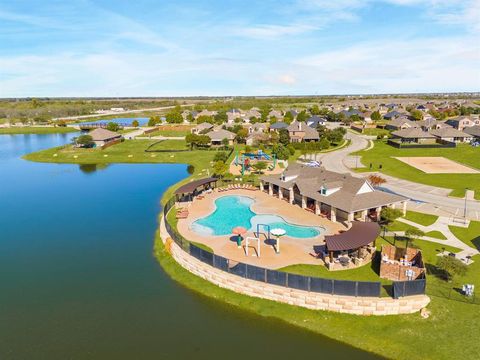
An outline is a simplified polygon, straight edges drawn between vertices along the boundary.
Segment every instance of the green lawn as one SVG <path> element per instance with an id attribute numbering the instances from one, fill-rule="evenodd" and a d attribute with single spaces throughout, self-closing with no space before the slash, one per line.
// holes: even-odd
<path id="1" fill-rule="evenodd" d="M 152 132 L 147 134 L 147 136 L 156 136 L 175 137 L 183 137 L 190 133 L 190 131 L 170 130 L 157 130 L 159 131 Z"/>
<path id="2" fill-rule="evenodd" d="M 473 248 L 480 249 L 480 221 L 471 221 L 468 228 L 464 228 L 455 226 L 448 226 L 451 231 L 457 238 Z"/>
<path id="3" fill-rule="evenodd" d="M 362 134 L 372 136 L 376 136 L 380 135 L 383 136 L 387 136 L 391 133 L 387 130 L 378 128 L 364 128 Z"/>
<path id="4" fill-rule="evenodd" d="M 4 128 L 0 128 L 0 135 L 5 134 L 42 134 L 65 133 L 76 132 L 79 130 L 69 127 L 39 127 L 30 126 L 26 127 L 20 127 Z"/>
<path id="5" fill-rule="evenodd" d="M 419 149 L 398 149 L 386 144 L 386 142 L 378 140 L 374 142 L 374 148 L 367 151 L 361 151 L 353 154 L 362 156 L 362 163 L 367 167 L 358 169 L 360 172 L 370 171 L 369 165 L 372 164 L 372 170 L 382 172 L 388 175 L 424 184 L 446 188 L 453 189 L 451 196 L 463 197 L 467 186 L 475 191 L 475 198 L 480 200 L 480 174 L 427 174 L 392 157 L 413 157 L 417 156 L 430 157 L 444 157 L 452 160 L 475 168 L 480 169 L 480 149 L 466 144 L 460 144 L 455 148 Z M 378 168 L 382 164 L 382 169 Z"/>
<path id="6" fill-rule="evenodd" d="M 425 232 L 425 236 L 431 237 L 442 240 L 446 240 L 447 239 L 444 234 L 439 231 L 431 231 L 426 233 Z"/>
<path id="7" fill-rule="evenodd" d="M 438 220 L 438 216 L 434 215 L 426 214 L 418 212 L 412 211 L 407 211 L 406 215 L 404 218 L 408 220 L 424 226 L 429 226 L 433 224 Z"/>

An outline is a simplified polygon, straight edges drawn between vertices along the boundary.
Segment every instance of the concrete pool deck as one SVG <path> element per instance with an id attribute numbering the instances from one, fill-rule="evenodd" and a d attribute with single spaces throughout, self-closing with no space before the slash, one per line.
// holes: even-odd
<path id="1" fill-rule="evenodd" d="M 183 236 L 191 241 L 203 244 L 211 248 L 215 254 L 237 261 L 267 268 L 276 269 L 295 264 L 305 264 L 324 265 L 323 261 L 310 255 L 313 251 L 313 246 L 324 245 L 324 235 L 336 234 L 341 230 L 345 230 L 344 226 L 338 223 L 334 223 L 297 206 L 270 196 L 260 191 L 254 191 L 242 189 L 236 189 L 223 192 L 213 192 L 205 195 L 204 199 L 196 199 L 188 205 L 189 215 L 187 219 L 178 219 L 178 230 Z M 325 231 L 321 235 L 311 238 L 302 239 L 283 236 L 280 241 L 280 254 L 276 254 L 273 246 L 264 242 L 266 237 L 261 234 L 261 257 L 253 256 L 256 252 L 256 241 L 251 243 L 249 247 L 249 257 L 245 253 L 245 239 L 242 243 L 242 247 L 238 248 L 231 235 L 215 236 L 204 236 L 192 230 L 191 226 L 193 222 L 210 214 L 215 210 L 215 200 L 221 197 L 233 195 L 249 196 L 255 200 L 251 208 L 256 214 L 272 214 L 280 216 L 287 222 L 298 225 L 323 227 Z M 254 236 L 253 232 L 249 231 L 242 237 Z"/>

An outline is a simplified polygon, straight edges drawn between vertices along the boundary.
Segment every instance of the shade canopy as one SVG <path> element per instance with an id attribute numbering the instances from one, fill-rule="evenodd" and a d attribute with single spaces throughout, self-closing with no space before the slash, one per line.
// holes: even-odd
<path id="1" fill-rule="evenodd" d="M 278 228 L 273 228 L 275 229 L 271 229 L 270 233 L 274 235 L 275 236 L 282 236 L 286 234 L 286 231 L 284 229 Z"/>
<path id="2" fill-rule="evenodd" d="M 175 194 L 180 194 L 193 193 L 196 189 L 200 187 L 217 181 L 219 179 L 212 177 L 208 178 L 205 178 L 193 181 L 186 184 L 178 188 L 175 192 Z"/>
<path id="3" fill-rule="evenodd" d="M 325 236 L 325 239 L 327 251 L 341 251 L 354 250 L 374 242 L 380 233 L 380 226 L 375 222 L 353 222 L 350 229 L 337 235 Z"/>
<path id="4" fill-rule="evenodd" d="M 233 227 L 232 233 L 237 235 L 241 235 L 247 232 L 247 231 L 248 230 L 243 227 L 239 226 L 234 228 Z"/>

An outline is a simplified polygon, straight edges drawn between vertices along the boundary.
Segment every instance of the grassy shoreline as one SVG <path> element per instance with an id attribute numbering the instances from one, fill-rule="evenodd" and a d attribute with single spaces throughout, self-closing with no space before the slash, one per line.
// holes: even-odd
<path id="1" fill-rule="evenodd" d="M 322 311 L 315 311 L 262 299 L 253 298 L 220 288 L 192 274 L 183 268 L 166 252 L 158 233 L 156 231 L 153 253 L 164 270 L 174 281 L 195 292 L 242 310 L 267 318 L 275 318 L 290 324 L 339 341 L 363 350 L 391 358 L 399 359 L 404 357 L 407 350 L 411 359 L 434 359 L 471 358 L 480 351 L 480 345 L 474 337 L 480 323 L 480 313 L 478 305 L 469 304 L 456 299 L 448 299 L 437 295 L 444 282 L 433 275 L 429 276 L 428 293 L 432 299 L 429 308 L 433 314 L 427 319 L 422 319 L 418 314 L 378 317 L 366 317 Z M 136 140 L 132 142 L 125 142 L 102 151 L 93 152 L 86 149 L 82 152 L 70 151 L 62 147 L 44 150 L 39 152 L 25 155 L 27 161 L 86 164 L 97 163 L 181 163 L 195 165 L 194 173 L 172 186 L 163 193 L 161 201 L 163 205 L 172 194 L 174 189 L 194 178 L 207 176 L 204 169 L 210 169 L 213 152 L 196 151 L 176 154 L 162 153 L 151 154 L 143 152 L 143 148 L 149 144 L 150 140 Z M 480 271 L 480 259 L 478 255 L 467 276 L 461 281 L 473 283 L 480 287 L 476 274 Z M 430 261 L 434 261 L 435 253 L 431 250 Z"/>

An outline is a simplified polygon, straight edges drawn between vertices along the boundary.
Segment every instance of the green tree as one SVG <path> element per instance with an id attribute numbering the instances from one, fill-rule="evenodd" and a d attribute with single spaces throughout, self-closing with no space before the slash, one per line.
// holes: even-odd
<path id="1" fill-rule="evenodd" d="M 156 125 L 160 123 L 161 121 L 160 117 L 158 116 L 152 116 L 149 118 L 148 125 L 149 126 L 151 127 Z"/>
<path id="2" fill-rule="evenodd" d="M 313 105 L 310 110 L 310 113 L 313 115 L 320 115 L 321 112 L 318 106 L 319 105 Z"/>
<path id="3" fill-rule="evenodd" d="M 409 242 L 412 242 L 426 235 L 425 234 L 425 233 L 419 229 L 417 228 L 410 228 L 405 231 L 405 237 L 407 238 L 407 242 L 406 246 L 408 249 Z"/>
<path id="4" fill-rule="evenodd" d="M 410 114 L 415 121 L 418 121 L 423 120 L 423 114 L 420 110 L 414 109 L 410 111 Z"/>
<path id="5" fill-rule="evenodd" d="M 344 128 L 338 127 L 326 133 L 326 137 L 331 143 L 335 143 L 338 144 L 342 141 L 346 133 L 346 131 Z"/>
<path id="6" fill-rule="evenodd" d="M 321 138 L 321 140 L 319 142 L 319 146 L 321 150 L 325 150 L 329 148 L 330 146 L 330 141 L 326 138 Z"/>
<path id="7" fill-rule="evenodd" d="M 229 141 L 227 138 L 223 138 L 225 139 L 222 139 L 222 144 L 224 148 L 228 148 L 230 142 Z M 225 160 L 226 162 L 226 159 Z"/>
<path id="8" fill-rule="evenodd" d="M 109 122 L 106 127 L 107 130 L 116 132 L 117 131 L 118 131 L 120 127 L 117 123 L 113 122 Z"/>
<path id="9" fill-rule="evenodd" d="M 279 141 L 282 145 L 287 146 L 290 142 L 290 138 L 289 133 L 287 129 L 280 129 L 279 132 Z"/>
<path id="10" fill-rule="evenodd" d="M 284 117 L 283 121 L 288 124 L 291 124 L 292 123 L 294 119 L 292 114 L 291 112 L 287 112 L 284 116 Z"/>
<path id="11" fill-rule="evenodd" d="M 197 123 L 200 124 L 205 122 L 210 124 L 214 124 L 215 122 L 213 117 L 211 116 L 206 115 L 202 115 L 197 118 Z"/>
<path id="12" fill-rule="evenodd" d="M 264 170 L 268 167 L 267 162 L 263 161 L 259 161 L 255 163 L 251 166 L 255 169 L 256 172 L 260 174 L 263 173 L 263 169 Z"/>
<path id="13" fill-rule="evenodd" d="M 237 142 L 244 143 L 246 139 L 248 136 L 248 130 L 242 127 L 242 128 L 238 130 L 236 140 L 237 138 Z"/>
<path id="14" fill-rule="evenodd" d="M 308 116 L 305 110 L 302 110 L 297 116 L 297 121 L 300 122 L 305 122 L 307 120 Z"/>
<path id="15" fill-rule="evenodd" d="M 381 210 L 381 219 L 382 221 L 387 227 L 392 223 L 398 218 L 403 216 L 403 212 L 401 210 L 388 207 L 387 207 Z"/>
<path id="16" fill-rule="evenodd" d="M 290 155 L 290 151 L 283 145 L 279 143 L 280 144 L 273 145 L 272 148 L 272 153 L 276 155 L 277 159 L 282 160 L 286 160 L 288 159 Z"/>
<path id="17" fill-rule="evenodd" d="M 379 121 L 383 118 L 382 117 L 379 111 L 373 111 L 371 115 L 371 119 L 374 121 Z"/>
<path id="18" fill-rule="evenodd" d="M 440 256 L 437 260 L 437 268 L 443 271 L 447 280 L 450 281 L 457 276 L 462 276 L 466 275 L 467 271 L 467 265 L 458 259 L 451 256 Z"/>
<path id="19" fill-rule="evenodd" d="M 221 161 L 226 162 L 227 160 L 227 153 L 222 151 L 216 153 L 213 160 L 214 162 Z M 228 140 L 227 141 L 228 143 Z"/>
<path id="20" fill-rule="evenodd" d="M 76 138 L 75 139 L 75 143 L 80 146 L 83 147 L 90 147 L 94 144 L 92 136 L 85 134 L 86 135 L 81 135 Z"/>
<path id="21" fill-rule="evenodd" d="M 222 161 L 216 161 L 213 166 L 214 174 L 220 178 L 224 176 L 228 170 L 228 167 L 226 163 Z"/>
<path id="22" fill-rule="evenodd" d="M 226 111 L 222 110 L 221 111 L 217 111 L 219 112 L 214 116 L 215 123 L 219 124 L 223 124 L 227 122 L 228 118 Z"/>
<path id="23" fill-rule="evenodd" d="M 132 126 L 135 127 L 139 127 L 139 121 L 135 119 L 135 120 L 132 121 Z"/>
<path id="24" fill-rule="evenodd" d="M 166 114 L 165 118 L 167 123 L 176 123 L 178 124 L 183 122 L 183 118 L 181 114 L 181 112 L 175 111 L 174 111 Z"/>

